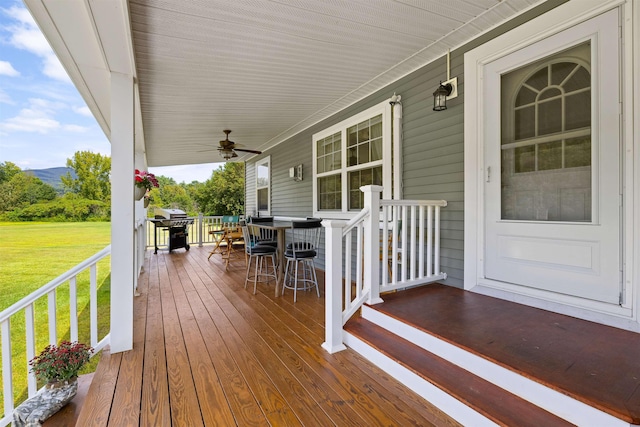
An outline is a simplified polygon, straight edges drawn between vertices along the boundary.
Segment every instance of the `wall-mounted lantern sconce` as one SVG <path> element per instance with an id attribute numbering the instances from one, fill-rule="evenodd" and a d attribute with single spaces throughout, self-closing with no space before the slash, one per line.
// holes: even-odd
<path id="1" fill-rule="evenodd" d="M 302 181 L 303 177 L 303 166 L 302 164 L 289 168 L 289 177 L 293 179 L 295 180 L 293 181 Z"/>
<path id="2" fill-rule="evenodd" d="M 433 109 L 435 111 L 441 111 L 447 109 L 446 102 L 447 98 L 451 93 L 453 89 L 451 83 L 444 84 L 441 82 L 439 86 L 433 94 L 434 98 L 434 102 Z"/>
<path id="3" fill-rule="evenodd" d="M 434 99 L 433 111 L 442 111 L 447 109 L 446 101 L 449 99 L 452 99 L 458 96 L 457 89 L 457 77 L 450 78 L 450 53 L 448 50 L 447 55 L 447 80 L 443 82 L 441 81 L 439 86 L 433 94 Z"/>

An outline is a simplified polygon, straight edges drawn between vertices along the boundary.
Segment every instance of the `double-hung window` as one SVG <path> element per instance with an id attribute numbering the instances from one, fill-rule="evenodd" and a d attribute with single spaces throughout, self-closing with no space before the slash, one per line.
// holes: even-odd
<path id="1" fill-rule="evenodd" d="M 256 202 L 257 210 L 260 215 L 270 215 L 270 156 L 260 159 L 256 164 Z"/>
<path id="2" fill-rule="evenodd" d="M 399 177 L 393 177 L 394 172 L 398 173 L 400 167 L 392 165 L 400 160 L 393 155 L 391 107 L 387 101 L 375 106 L 318 133 L 313 136 L 313 156 L 314 160 L 313 177 L 313 205 L 314 215 L 335 218 L 348 218 L 363 208 L 364 197 L 359 187 L 367 185 L 383 185 L 383 198 L 388 199 L 393 197 L 393 182 L 399 182 Z"/>

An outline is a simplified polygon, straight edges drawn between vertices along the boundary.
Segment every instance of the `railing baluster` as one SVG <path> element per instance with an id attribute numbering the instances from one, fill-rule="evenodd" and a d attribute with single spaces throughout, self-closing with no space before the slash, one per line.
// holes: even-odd
<path id="1" fill-rule="evenodd" d="M 434 241 L 434 274 L 441 274 L 440 265 L 440 207 L 436 205 L 435 210 L 435 222 L 434 226 L 435 230 Z"/>
<path id="2" fill-rule="evenodd" d="M 35 331 L 34 304 L 31 304 L 25 307 L 25 311 L 26 355 L 27 367 L 29 362 L 29 361 L 35 357 Z M 37 381 L 34 373 L 28 370 L 27 378 L 28 386 L 28 393 L 29 397 L 33 396 L 37 391 Z"/>
<path id="3" fill-rule="evenodd" d="M 399 206 L 393 206 L 393 220 L 392 239 L 392 276 L 391 281 L 394 285 L 398 280 L 398 246 L 400 229 L 399 212 Z"/>
<path id="4" fill-rule="evenodd" d="M 402 263 L 402 281 L 407 281 L 407 237 L 408 233 L 407 232 L 408 227 L 407 206 L 400 206 L 401 212 L 402 222 L 401 231 L 402 235 L 401 240 L 401 245 L 402 249 L 401 253 Z"/>
<path id="5" fill-rule="evenodd" d="M 57 344 L 57 318 L 56 295 L 56 289 L 52 289 L 48 294 L 48 298 L 49 334 L 49 342 L 52 346 Z"/>
<path id="6" fill-rule="evenodd" d="M 70 341 L 74 342 L 78 340 L 78 324 L 77 301 L 77 277 L 75 276 L 70 279 L 69 284 L 69 301 L 70 307 L 69 311 L 70 321 Z"/>
<path id="7" fill-rule="evenodd" d="M 410 245 L 410 277 L 413 281 L 416 277 L 416 270 L 417 272 L 416 263 L 416 225 L 416 206 L 412 205 L 410 208 Z"/>
<path id="8" fill-rule="evenodd" d="M 92 347 L 96 346 L 98 342 L 98 338 L 97 297 L 97 263 L 91 265 L 90 270 L 90 299 L 89 303 L 90 307 L 90 342 Z"/>
<path id="9" fill-rule="evenodd" d="M 427 277 L 429 277 L 433 274 L 432 268 L 432 264 L 433 260 L 432 256 L 433 242 L 433 207 L 429 205 L 428 209 L 427 222 L 426 228 L 427 226 L 427 243 L 426 241 L 427 249 Z"/>
<path id="10" fill-rule="evenodd" d="M 382 272 L 381 283 L 387 284 L 389 280 L 389 237 L 390 239 L 389 230 L 389 219 L 390 207 L 382 207 L 382 234 L 380 239 L 382 258 Z"/>
<path id="11" fill-rule="evenodd" d="M 357 254 L 356 259 L 356 298 L 360 298 L 362 294 L 363 282 L 363 228 L 361 223 L 360 225 L 356 227 L 357 240 L 356 247 L 357 245 L 356 254 Z"/>
<path id="12" fill-rule="evenodd" d="M 424 276 L 424 267 L 425 261 L 424 257 L 425 245 L 425 206 L 420 205 L 419 210 L 419 256 L 418 254 L 419 260 L 419 267 L 418 276 L 423 279 Z"/>
<path id="13" fill-rule="evenodd" d="M 345 307 L 350 308 L 352 300 L 351 284 L 352 280 L 352 270 L 351 272 L 352 260 L 351 258 L 352 254 L 352 233 L 347 233 L 345 241 L 345 245 L 344 262 L 345 266 L 344 269 L 345 281 L 344 285 L 345 289 L 344 296 L 345 294 L 344 305 Z"/>
<path id="14" fill-rule="evenodd" d="M 2 369 L 3 385 L 4 407 L 4 414 L 10 414 L 13 412 L 14 406 L 13 398 L 12 357 L 10 326 L 10 319 L 8 318 L 1 323 L 2 343 Z"/>

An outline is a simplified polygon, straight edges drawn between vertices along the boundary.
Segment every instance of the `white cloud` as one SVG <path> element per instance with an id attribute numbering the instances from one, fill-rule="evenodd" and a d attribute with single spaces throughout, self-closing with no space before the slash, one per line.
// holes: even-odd
<path id="1" fill-rule="evenodd" d="M 28 108 L 21 109 L 17 116 L 8 119 L 0 123 L 0 130 L 9 132 L 13 131 L 32 132 L 36 132 L 44 134 L 48 133 L 61 127 L 60 123 L 52 117 L 57 108 L 61 108 L 60 104 L 41 99 L 34 98 L 29 100 L 30 104 Z"/>
<path id="2" fill-rule="evenodd" d="M 64 125 L 64 130 L 77 133 L 87 132 L 90 129 L 88 128 L 83 126 L 71 124 L 69 125 Z"/>
<path id="3" fill-rule="evenodd" d="M 73 110 L 75 112 L 78 114 L 88 117 L 93 117 L 93 116 L 90 110 L 87 106 L 84 106 L 80 107 L 74 107 Z"/>
<path id="4" fill-rule="evenodd" d="M 4 75 L 8 76 L 15 77 L 19 76 L 21 74 L 16 70 L 15 69 L 10 62 L 0 60 L 0 75 Z"/>
<path id="5" fill-rule="evenodd" d="M 49 77 L 61 81 L 70 82 L 68 75 L 55 55 L 43 34 L 40 31 L 27 9 L 14 6 L 5 12 L 16 21 L 16 24 L 10 25 L 7 29 L 11 32 L 10 43 L 16 48 L 28 51 L 40 57 L 43 62 L 43 73 Z"/>
<path id="6" fill-rule="evenodd" d="M 8 104 L 10 105 L 14 105 L 15 103 L 11 97 L 5 92 L 0 88 L 0 103 Z"/>
<path id="7" fill-rule="evenodd" d="M 149 171 L 157 175 L 161 175 L 173 178 L 178 183 L 184 182 L 186 183 L 190 183 L 195 180 L 195 181 L 204 182 L 211 177 L 213 171 L 224 165 L 224 163 L 208 163 L 210 164 L 184 165 L 157 167 L 149 168 Z"/>

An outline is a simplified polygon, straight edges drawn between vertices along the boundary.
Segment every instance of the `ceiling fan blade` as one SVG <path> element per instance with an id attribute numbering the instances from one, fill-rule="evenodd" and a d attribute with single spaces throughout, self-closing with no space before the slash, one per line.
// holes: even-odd
<path id="1" fill-rule="evenodd" d="M 238 151 L 251 153 L 256 154 L 262 154 L 262 152 L 257 150 L 244 149 L 238 148 L 233 148 L 234 151 Z"/>

